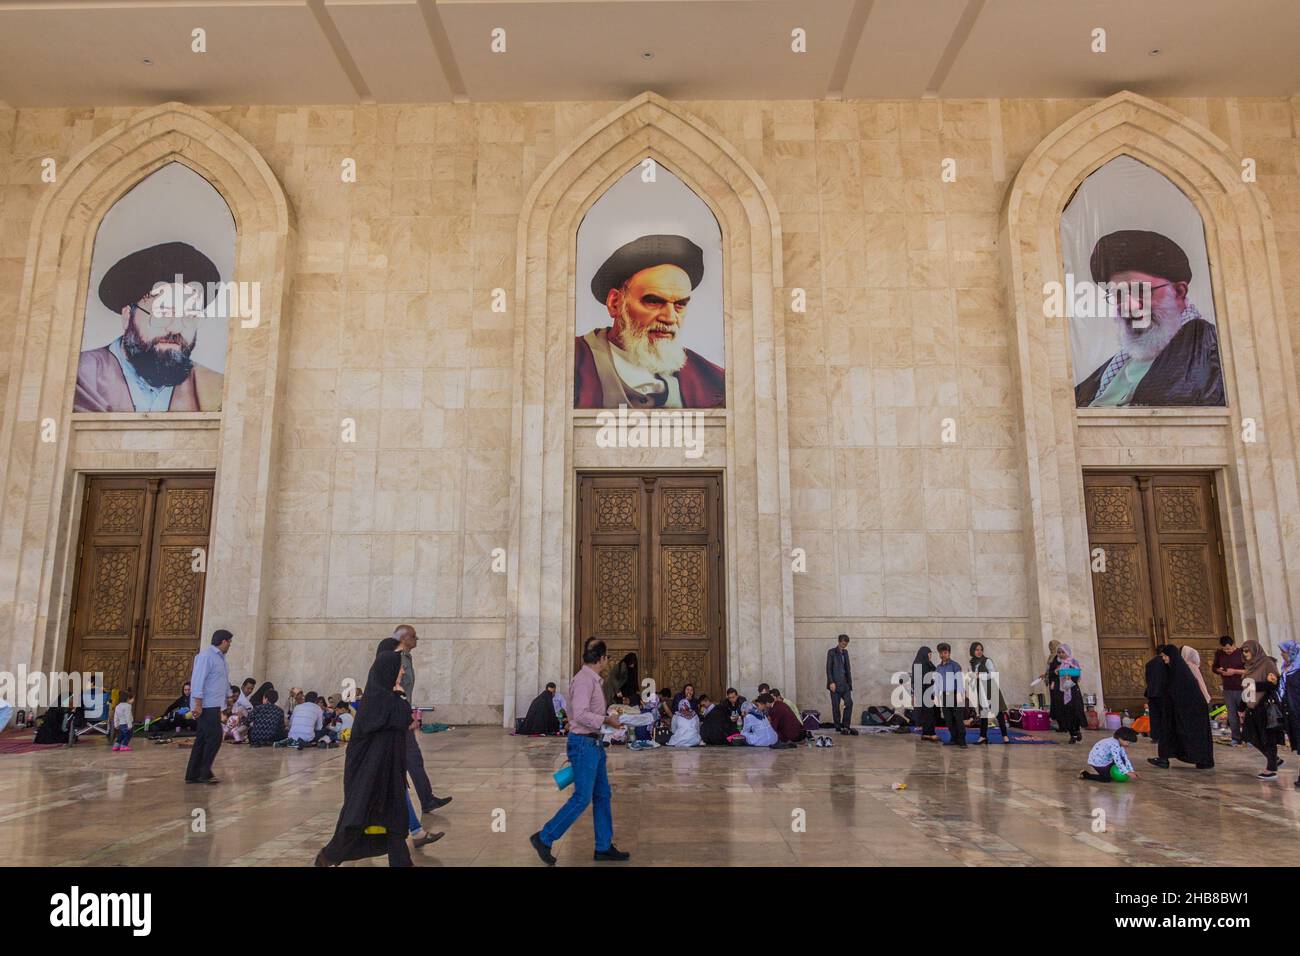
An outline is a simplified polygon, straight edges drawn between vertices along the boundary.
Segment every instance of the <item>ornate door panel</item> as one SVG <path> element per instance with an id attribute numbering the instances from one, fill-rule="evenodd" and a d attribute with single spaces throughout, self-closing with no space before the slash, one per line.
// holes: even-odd
<path id="1" fill-rule="evenodd" d="M 199 646 L 205 572 L 194 570 L 194 548 L 203 548 L 206 561 L 213 481 L 212 476 L 187 477 L 91 477 L 87 482 L 76 573 L 68 668 L 76 671 L 103 672 L 105 689 L 136 689 L 136 714 L 157 716 L 179 694 Z"/>
<path id="2" fill-rule="evenodd" d="M 1153 589 L 1164 611 L 1157 623 L 1162 642 L 1193 646 L 1200 654 L 1202 674 L 1211 693 L 1221 699 L 1221 683 L 1211 668 L 1219 637 L 1229 632 L 1230 624 L 1217 513 L 1217 500 L 1211 478 L 1203 475 L 1181 476 L 1152 475 L 1148 489 L 1153 560 Z"/>
<path id="3" fill-rule="evenodd" d="M 147 573 L 153 511 L 151 494 L 145 480 L 136 478 L 90 478 L 86 489 L 74 595 L 69 669 L 78 672 L 102 672 L 105 689 L 134 687 L 132 679 L 137 666 L 138 642 L 144 607 L 144 583 Z"/>
<path id="4" fill-rule="evenodd" d="M 631 651 L 637 653 L 640 674 L 676 691 L 687 681 L 716 700 L 725 687 L 722 586 L 721 481 L 719 475 L 579 475 L 575 669 L 585 640 L 595 635 L 606 641 L 612 661 Z"/>
<path id="5" fill-rule="evenodd" d="M 1085 474 L 1085 501 L 1103 687 L 1107 705 L 1137 711 L 1143 708 L 1144 668 L 1159 643 L 1190 644 L 1198 650 L 1207 684 L 1217 695 L 1218 681 L 1209 671 L 1219 637 L 1230 629 L 1212 476 L 1149 474 Z"/>
<path id="6" fill-rule="evenodd" d="M 211 477 L 171 477 L 162 479 L 155 500 L 156 505 L 146 609 L 142 637 L 143 650 L 137 688 L 137 707 L 142 714 L 159 715 L 180 693 L 185 682 L 189 679 L 195 654 L 202 645 L 201 625 L 213 487 Z"/>
<path id="7" fill-rule="evenodd" d="M 1139 490 L 1131 475 L 1086 475 L 1084 480 L 1085 502 L 1101 673 L 1107 706 L 1140 710 L 1144 703 L 1145 665 L 1152 655 L 1155 630 L 1143 508 Z"/>

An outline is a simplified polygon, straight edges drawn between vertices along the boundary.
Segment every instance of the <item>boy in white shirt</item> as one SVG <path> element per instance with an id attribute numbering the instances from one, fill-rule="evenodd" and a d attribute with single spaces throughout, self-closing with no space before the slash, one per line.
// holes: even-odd
<path id="1" fill-rule="evenodd" d="M 134 691 L 128 690 L 120 703 L 114 709 L 112 721 L 117 737 L 112 749 L 114 752 L 131 750 L 129 743 L 133 730 L 133 718 L 132 705 L 134 701 Z"/>

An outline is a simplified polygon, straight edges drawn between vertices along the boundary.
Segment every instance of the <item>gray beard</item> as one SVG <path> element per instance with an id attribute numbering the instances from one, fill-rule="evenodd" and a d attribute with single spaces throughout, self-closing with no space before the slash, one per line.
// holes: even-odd
<path id="1" fill-rule="evenodd" d="M 1154 360 L 1164 349 L 1180 329 L 1181 312 L 1175 309 L 1161 314 L 1152 313 L 1151 325 L 1144 330 L 1135 330 L 1131 328 L 1128 320 L 1120 318 L 1120 339 L 1123 347 L 1134 361 L 1145 362 Z"/>
<path id="2" fill-rule="evenodd" d="M 633 364 L 654 374 L 665 375 L 675 374 L 685 365 L 687 358 L 685 349 L 674 337 L 653 342 L 646 331 L 636 329 L 624 311 L 616 320 L 614 328 L 619 337 L 620 346 Z"/>

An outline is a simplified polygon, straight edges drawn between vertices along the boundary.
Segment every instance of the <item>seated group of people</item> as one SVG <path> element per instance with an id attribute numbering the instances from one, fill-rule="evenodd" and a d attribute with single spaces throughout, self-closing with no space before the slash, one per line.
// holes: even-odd
<path id="1" fill-rule="evenodd" d="M 232 686 L 223 715 L 225 739 L 238 743 L 246 741 L 252 746 L 294 747 L 300 749 L 307 746 L 332 747 L 349 738 L 355 716 L 354 710 L 363 695 L 358 690 L 357 701 L 350 703 L 336 694 L 327 698 L 314 691 L 305 691 L 296 687 L 289 690 L 284 711 L 279 707 L 279 693 L 270 681 L 253 690 L 255 682 L 249 677 L 238 689 Z"/>
<path id="2" fill-rule="evenodd" d="M 629 697 L 626 688 L 616 688 L 607 694 L 608 713 L 622 718 L 626 727 L 621 731 L 611 731 L 607 736 L 616 742 L 627 740 L 633 747 L 723 745 L 740 745 L 774 747 L 792 747 L 807 735 L 802 722 L 790 703 L 784 700 L 780 691 L 761 683 L 753 702 L 749 701 L 734 688 L 728 688 L 724 701 L 715 702 L 705 693 L 697 698 L 694 685 L 687 683 L 678 694 L 666 687 L 643 698 Z M 522 735 L 558 735 L 564 733 L 566 701 L 553 682 L 534 699 L 516 731 Z"/>
<path id="3" fill-rule="evenodd" d="M 330 747 L 348 739 L 362 692 L 357 690 L 357 700 L 350 703 L 335 695 L 327 699 L 314 691 L 304 692 L 299 688 L 290 688 L 284 709 L 279 704 L 280 694 L 270 681 L 258 686 L 253 678 L 246 678 L 240 687 L 231 685 L 221 716 L 224 740 L 234 743 L 248 743 L 252 746 Z M 151 736 L 192 733 L 196 725 L 190 711 L 190 685 L 187 681 L 181 693 L 158 720 L 150 723 L 148 730 Z"/>
<path id="4" fill-rule="evenodd" d="M 666 746 L 685 747 L 704 745 L 759 746 L 777 748 L 792 747 L 808 735 L 798 715 L 779 690 L 762 683 L 751 703 L 734 688 L 727 689 L 724 701 L 715 703 L 705 693 L 696 700 L 694 685 L 688 684 L 668 703 L 670 690 L 666 688 L 658 707 L 661 717 L 668 720 L 669 737 L 665 742 Z"/>

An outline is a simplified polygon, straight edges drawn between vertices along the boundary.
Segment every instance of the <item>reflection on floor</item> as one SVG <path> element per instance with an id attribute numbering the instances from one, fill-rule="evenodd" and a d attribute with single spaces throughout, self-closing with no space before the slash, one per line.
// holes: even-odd
<path id="1" fill-rule="evenodd" d="M 1076 780 L 1089 746 L 1100 734 L 1090 732 L 1081 746 L 994 745 L 960 750 L 921 742 L 914 736 L 835 737 L 834 748 L 779 751 L 720 748 L 609 752 L 617 843 L 639 864 L 1080 865 L 1238 865 L 1245 859 L 1269 859 L 1300 830 L 1300 790 L 1293 789 L 1297 760 L 1293 754 L 1275 782 L 1255 779 L 1263 761 L 1256 751 L 1215 746 L 1218 768 L 1209 772 L 1178 765 L 1164 772 L 1145 764 L 1155 749 L 1145 740 L 1131 749 L 1141 781 L 1107 786 Z M 188 750 L 140 741 L 130 753 L 113 753 L 103 742 L 0 758 L 0 862 L 6 865 L 308 865 L 333 830 L 341 798 L 344 749 L 296 752 L 225 745 L 216 762 L 219 787 L 185 786 L 181 777 Z M 476 727 L 420 737 L 435 792 L 456 798 L 444 812 L 424 818 L 431 828 L 447 831 L 442 841 L 416 854 L 418 865 L 540 865 L 526 840 L 563 802 L 550 776 L 563 760 L 563 740 L 513 737 L 496 728 Z M 556 847 L 560 865 L 591 864 L 593 831 L 587 814 Z"/>

